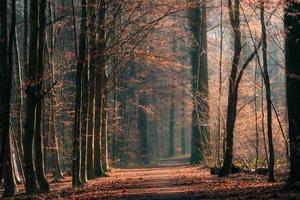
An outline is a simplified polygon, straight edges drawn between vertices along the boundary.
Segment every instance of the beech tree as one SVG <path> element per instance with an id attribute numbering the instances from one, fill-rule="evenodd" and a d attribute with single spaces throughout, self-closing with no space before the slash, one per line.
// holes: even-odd
<path id="1" fill-rule="evenodd" d="M 286 85 L 287 93 L 287 101 L 289 124 L 290 153 L 291 153 L 290 161 L 290 165 L 289 184 L 293 185 L 294 184 L 300 181 L 300 165 L 299 148 L 300 120 L 299 122 L 300 116 L 299 98 L 300 90 L 300 82 L 299 78 L 300 74 L 300 69 L 299 65 L 300 61 L 299 57 L 297 53 L 300 49 L 299 43 L 297 42 L 300 35 L 300 26 L 299 19 L 300 3 L 296 1 L 286 1 L 285 17 L 286 39 L 285 38 L 286 45 L 286 49 L 285 54 L 286 58 L 286 73 L 287 87 Z"/>

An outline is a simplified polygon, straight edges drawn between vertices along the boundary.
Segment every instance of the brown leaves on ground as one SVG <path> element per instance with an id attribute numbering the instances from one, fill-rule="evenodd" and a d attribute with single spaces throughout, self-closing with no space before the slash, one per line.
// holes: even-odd
<path id="1" fill-rule="evenodd" d="M 17 198 L 24 199 L 76 199 L 80 200 L 89 199 L 154 199 L 173 199 L 177 200 L 186 199 L 300 199 L 299 194 L 286 191 L 284 188 L 285 183 L 281 179 L 275 183 L 267 183 L 267 177 L 251 174 L 239 174 L 231 176 L 228 178 L 220 178 L 216 176 L 211 176 L 209 170 L 193 166 L 182 165 L 180 166 L 173 165 L 169 166 L 164 166 L 153 168 L 127 169 L 113 169 L 109 177 L 105 177 L 90 181 L 85 185 L 81 187 L 71 188 L 71 178 L 67 177 L 63 182 L 52 184 L 53 191 L 47 194 L 43 194 L 32 197 L 19 195 Z"/>

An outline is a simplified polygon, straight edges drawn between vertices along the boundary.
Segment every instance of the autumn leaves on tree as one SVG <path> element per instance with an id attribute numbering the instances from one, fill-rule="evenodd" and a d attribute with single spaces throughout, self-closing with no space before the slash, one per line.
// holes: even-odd
<path id="1" fill-rule="evenodd" d="M 67 176 L 72 176 L 72 186 L 78 186 L 97 178 L 108 176 L 112 167 L 154 166 L 160 163 L 161 159 L 190 158 L 190 164 L 207 166 L 215 170 L 220 177 L 226 177 L 235 171 L 267 171 L 269 182 L 275 182 L 276 165 L 290 171 L 289 184 L 294 185 L 300 181 L 300 78 L 299 38 L 300 34 L 300 3 L 293 0 L 282 2 L 259 0 L 255 1 L 233 0 L 168 0 L 164 1 L 100 0 L 0 0 L 0 182 L 4 182 L 3 196 L 10 197 L 18 192 L 18 185 L 23 184 L 27 194 L 45 193 L 50 191 L 52 184 L 49 177 L 55 182 L 61 181 Z"/>

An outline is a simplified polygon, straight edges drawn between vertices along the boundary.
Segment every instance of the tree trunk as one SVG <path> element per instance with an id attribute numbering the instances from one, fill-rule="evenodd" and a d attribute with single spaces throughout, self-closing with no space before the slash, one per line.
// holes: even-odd
<path id="1" fill-rule="evenodd" d="M 201 162 L 204 158 L 205 150 L 208 150 L 209 140 L 208 120 L 209 116 L 208 99 L 208 85 L 207 44 L 207 22 L 206 3 L 204 0 L 201 5 L 202 9 L 198 7 L 190 9 L 189 19 L 190 21 L 191 31 L 194 37 L 194 41 L 191 59 L 193 68 L 192 72 L 193 81 L 192 79 L 192 84 L 194 100 L 194 109 L 192 115 L 192 139 L 191 164 L 197 164 Z"/>
<path id="2" fill-rule="evenodd" d="M 23 108 L 24 104 L 23 95 L 23 84 L 22 71 L 20 62 L 19 51 L 19 47 L 17 39 L 17 33 L 15 34 L 14 47 L 15 60 L 14 69 L 14 78 L 16 83 L 17 97 L 17 138 L 17 142 L 20 147 L 22 153 L 23 155 L 23 146 L 22 142 L 23 134 Z"/>
<path id="3" fill-rule="evenodd" d="M 42 102 L 43 100 L 41 96 L 42 91 L 43 87 L 44 69 L 45 43 L 45 39 L 46 17 L 46 0 L 41 0 L 39 10 L 40 8 L 39 15 L 39 33 L 38 37 L 39 41 L 38 52 L 38 67 L 37 71 L 38 75 L 37 80 L 38 80 L 37 85 L 37 92 L 38 96 L 36 108 L 35 134 L 34 142 L 35 142 L 34 146 L 35 154 L 35 164 L 36 176 L 40 191 L 43 192 L 49 192 L 49 185 L 46 178 L 44 167 L 44 163 L 43 142 L 43 138 L 41 129 L 42 109 Z"/>
<path id="4" fill-rule="evenodd" d="M 272 112 L 271 91 L 270 80 L 269 76 L 267 58 L 267 47 L 268 49 L 267 42 L 267 37 L 265 19 L 265 11 L 264 4 L 263 0 L 261 0 L 260 3 L 260 7 L 262 35 L 263 47 L 262 45 L 263 59 L 263 74 L 264 82 L 266 90 L 267 110 L 267 120 L 268 134 L 269 154 L 269 167 L 268 165 L 269 171 L 269 182 L 273 182 L 275 181 L 274 174 L 274 149 L 273 145 L 272 126 Z"/>
<path id="5" fill-rule="evenodd" d="M 199 96 L 197 111 L 197 114 L 200 132 L 200 145 L 202 157 L 204 158 L 205 154 L 209 155 L 210 149 L 210 136 L 208 124 L 209 124 L 209 113 L 208 96 L 209 98 L 208 91 L 208 67 L 207 46 L 208 48 L 207 39 L 207 21 L 206 0 L 205 0 L 203 1 L 202 2 L 201 23 L 200 32 L 201 37 L 200 56 L 200 67 L 198 73 L 198 91 L 197 96 Z"/>
<path id="6" fill-rule="evenodd" d="M 174 98 L 175 98 L 172 94 L 170 105 L 169 126 L 169 141 L 168 145 L 169 143 L 168 153 L 168 157 L 172 157 L 175 156 L 175 151 L 174 140 L 175 119 L 175 105 Z"/>
<path id="7" fill-rule="evenodd" d="M 141 164 L 146 165 L 150 164 L 149 163 L 149 156 L 148 137 L 148 125 L 147 112 L 146 114 L 145 108 L 147 105 L 147 97 L 145 92 L 141 93 L 140 94 L 139 99 L 138 118 L 138 126 L 140 137 L 140 160 Z"/>
<path id="8" fill-rule="evenodd" d="M 288 0 L 286 2 L 287 7 L 285 11 L 285 17 L 286 39 L 286 49 L 285 53 L 286 59 L 286 68 L 287 90 L 287 98 L 288 116 L 289 120 L 288 122 L 289 128 L 290 150 L 291 155 L 290 158 L 290 165 L 289 184 L 294 184 L 300 181 L 300 116 L 300 78 L 300 65 L 299 67 L 300 60 L 300 56 L 298 55 L 300 50 L 300 45 L 299 41 L 300 33 L 300 17 L 299 13 L 300 9 L 300 4 L 298 1 Z"/>
<path id="9" fill-rule="evenodd" d="M 79 48 L 77 65 L 76 80 L 76 91 L 75 114 L 74 132 L 73 141 L 73 170 L 72 168 L 73 174 L 73 178 L 72 182 L 73 186 L 77 186 L 82 184 L 81 179 L 81 166 L 85 164 L 81 162 L 82 155 L 80 142 L 81 138 L 81 119 L 82 95 L 83 69 L 85 65 L 87 60 L 86 55 L 87 48 L 86 41 L 87 19 L 86 0 L 81 0 L 81 23 L 80 27 Z M 74 23 L 74 28 L 76 31 L 75 14 L 75 9 L 74 0 L 72 0 L 73 13 Z"/>
<path id="10" fill-rule="evenodd" d="M 105 17 L 106 11 L 105 4 L 105 0 L 101 0 L 100 4 L 99 13 L 99 30 L 97 30 L 97 34 L 98 36 L 96 40 L 97 54 L 95 63 L 96 62 L 97 66 L 95 70 L 96 79 L 95 84 L 95 127 L 94 150 L 94 159 L 95 177 L 99 177 L 104 175 L 104 172 L 102 168 L 101 157 L 101 129 L 102 123 L 101 125 L 102 119 L 102 97 L 103 89 L 102 78 L 102 74 L 106 64 L 105 51 L 106 46 L 105 27 Z"/>
<path id="11" fill-rule="evenodd" d="M 2 179 L 2 173 L 4 173 L 4 191 L 3 196 L 8 197 L 13 196 L 17 190 L 14 171 L 12 161 L 11 137 L 12 137 L 10 129 L 10 106 L 11 94 L 12 82 L 13 60 L 13 46 L 15 38 L 16 16 L 16 3 L 12 2 L 11 26 L 9 36 L 8 34 L 8 13 L 7 11 L 8 5 L 6 0 L 0 1 L 0 46 L 1 44 L 0 53 L 0 57 L 3 58 L 0 63 L 0 122 L 1 151 L 0 158 L 0 182 Z"/>
<path id="12" fill-rule="evenodd" d="M 108 164 L 108 155 L 107 136 L 107 132 L 108 114 L 108 88 L 107 84 L 108 78 L 106 71 L 104 71 L 103 76 L 103 85 L 104 89 L 102 98 L 103 98 L 102 104 L 103 102 L 102 111 L 102 119 L 101 138 L 101 158 L 102 168 L 104 172 L 108 172 L 109 167 Z"/>
<path id="13" fill-rule="evenodd" d="M 229 81 L 229 88 L 228 97 L 227 110 L 226 133 L 226 149 L 224 157 L 224 162 L 221 170 L 219 176 L 227 176 L 230 174 L 231 170 L 233 155 L 233 143 L 234 129 L 236 118 L 238 95 L 237 73 L 240 59 L 242 46 L 241 43 L 240 18 L 239 14 L 240 14 L 239 8 L 240 2 L 237 0 L 235 2 L 234 8 L 233 9 L 232 1 L 228 0 L 229 14 L 231 23 L 234 33 L 234 52 Z"/>
<path id="14" fill-rule="evenodd" d="M 81 163 L 81 180 L 84 184 L 87 180 L 87 138 L 88 112 L 88 66 L 86 61 L 83 66 L 83 70 L 82 89 L 82 97 L 81 116 Z"/>
<path id="15" fill-rule="evenodd" d="M 38 191 L 36 182 L 36 178 L 32 150 L 33 152 L 33 142 L 35 130 L 36 114 L 36 108 L 38 99 L 36 82 L 38 77 L 37 76 L 37 70 L 38 60 L 37 53 L 38 47 L 37 42 L 38 34 L 39 28 L 38 30 L 39 3 L 37 0 L 31 0 L 30 3 L 30 33 L 29 56 L 29 60 L 27 73 L 27 77 L 26 96 L 27 94 L 26 103 L 26 117 L 24 137 L 24 145 L 23 143 L 24 151 L 24 163 L 25 183 L 25 187 L 26 193 L 30 194 L 35 193 Z"/>
<path id="16" fill-rule="evenodd" d="M 54 165 L 53 176 L 56 181 L 57 181 L 64 178 L 63 175 L 61 168 L 58 143 L 57 137 L 58 133 L 57 128 L 57 124 L 56 115 L 57 109 L 56 100 L 57 102 L 56 92 L 55 81 L 56 83 L 55 70 L 54 52 L 55 46 L 55 29 L 54 25 L 50 25 L 50 50 L 48 44 L 48 52 L 50 71 L 50 84 L 51 82 L 50 87 L 53 87 L 50 91 L 49 120 L 49 125 L 48 142 L 50 146 L 51 152 L 51 162 L 53 167 Z M 53 10 L 55 10 L 53 3 L 49 2 L 48 4 L 51 21 L 54 21 L 54 15 Z"/>
<path id="17" fill-rule="evenodd" d="M 95 79 L 96 60 L 97 50 L 96 52 L 97 48 L 95 45 L 96 37 L 96 13 L 97 5 L 94 0 L 89 0 L 89 9 L 90 27 L 90 31 L 91 35 L 89 41 L 90 50 L 89 55 L 90 53 L 89 75 L 89 90 L 88 111 L 88 127 L 87 132 L 88 136 L 87 153 L 88 166 L 87 167 L 87 177 L 89 180 L 95 178 L 94 171 L 95 173 L 94 166 L 94 146 L 95 140 L 94 142 L 95 136 L 94 134 L 95 130 Z"/>
<path id="18" fill-rule="evenodd" d="M 220 43 L 219 62 L 219 78 L 218 103 L 218 107 L 217 126 L 217 138 L 216 143 L 217 147 L 216 154 L 217 154 L 216 159 L 216 166 L 220 166 L 221 157 L 222 135 L 222 129 L 221 127 L 222 123 L 221 118 L 222 120 L 222 75 L 223 55 L 223 34 L 224 36 L 223 29 L 223 0 L 220 0 Z"/>
<path id="19" fill-rule="evenodd" d="M 201 8 L 198 7 L 194 8 L 190 8 L 189 13 L 189 20 L 191 32 L 193 35 L 193 45 L 191 49 L 191 53 L 192 75 L 192 85 L 193 101 L 192 122 L 192 126 L 191 147 L 191 161 L 190 159 L 191 164 L 195 164 L 199 163 L 201 159 L 200 144 L 200 132 L 197 120 L 197 97 L 196 99 L 197 87 L 198 77 L 197 77 L 200 65 L 200 43 L 201 41 L 200 36 L 201 14 L 200 9 Z"/>

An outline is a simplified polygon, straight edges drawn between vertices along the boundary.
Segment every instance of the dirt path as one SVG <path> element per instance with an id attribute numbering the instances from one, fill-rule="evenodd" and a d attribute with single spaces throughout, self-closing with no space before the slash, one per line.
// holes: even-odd
<path id="1" fill-rule="evenodd" d="M 235 175 L 225 179 L 216 177 L 210 175 L 207 169 L 200 168 L 187 165 L 186 159 L 166 160 L 158 162 L 159 166 L 154 168 L 132 169 L 113 169 L 109 176 L 92 181 L 81 187 L 75 188 L 70 188 L 71 181 L 70 177 L 66 178 L 63 182 L 52 185 L 54 189 L 51 193 L 37 196 L 34 199 L 107 199 L 111 200 L 118 199 L 134 199 L 138 200 L 149 199 L 180 200 L 187 199 L 187 200 L 194 199 L 288 199 L 292 198 L 297 199 L 296 194 L 286 193 L 283 189 L 284 182 L 279 182 L 271 184 L 266 182 L 266 177 L 246 174 Z M 18 196 L 23 199 L 29 198 L 32 199 L 33 197 Z"/>

